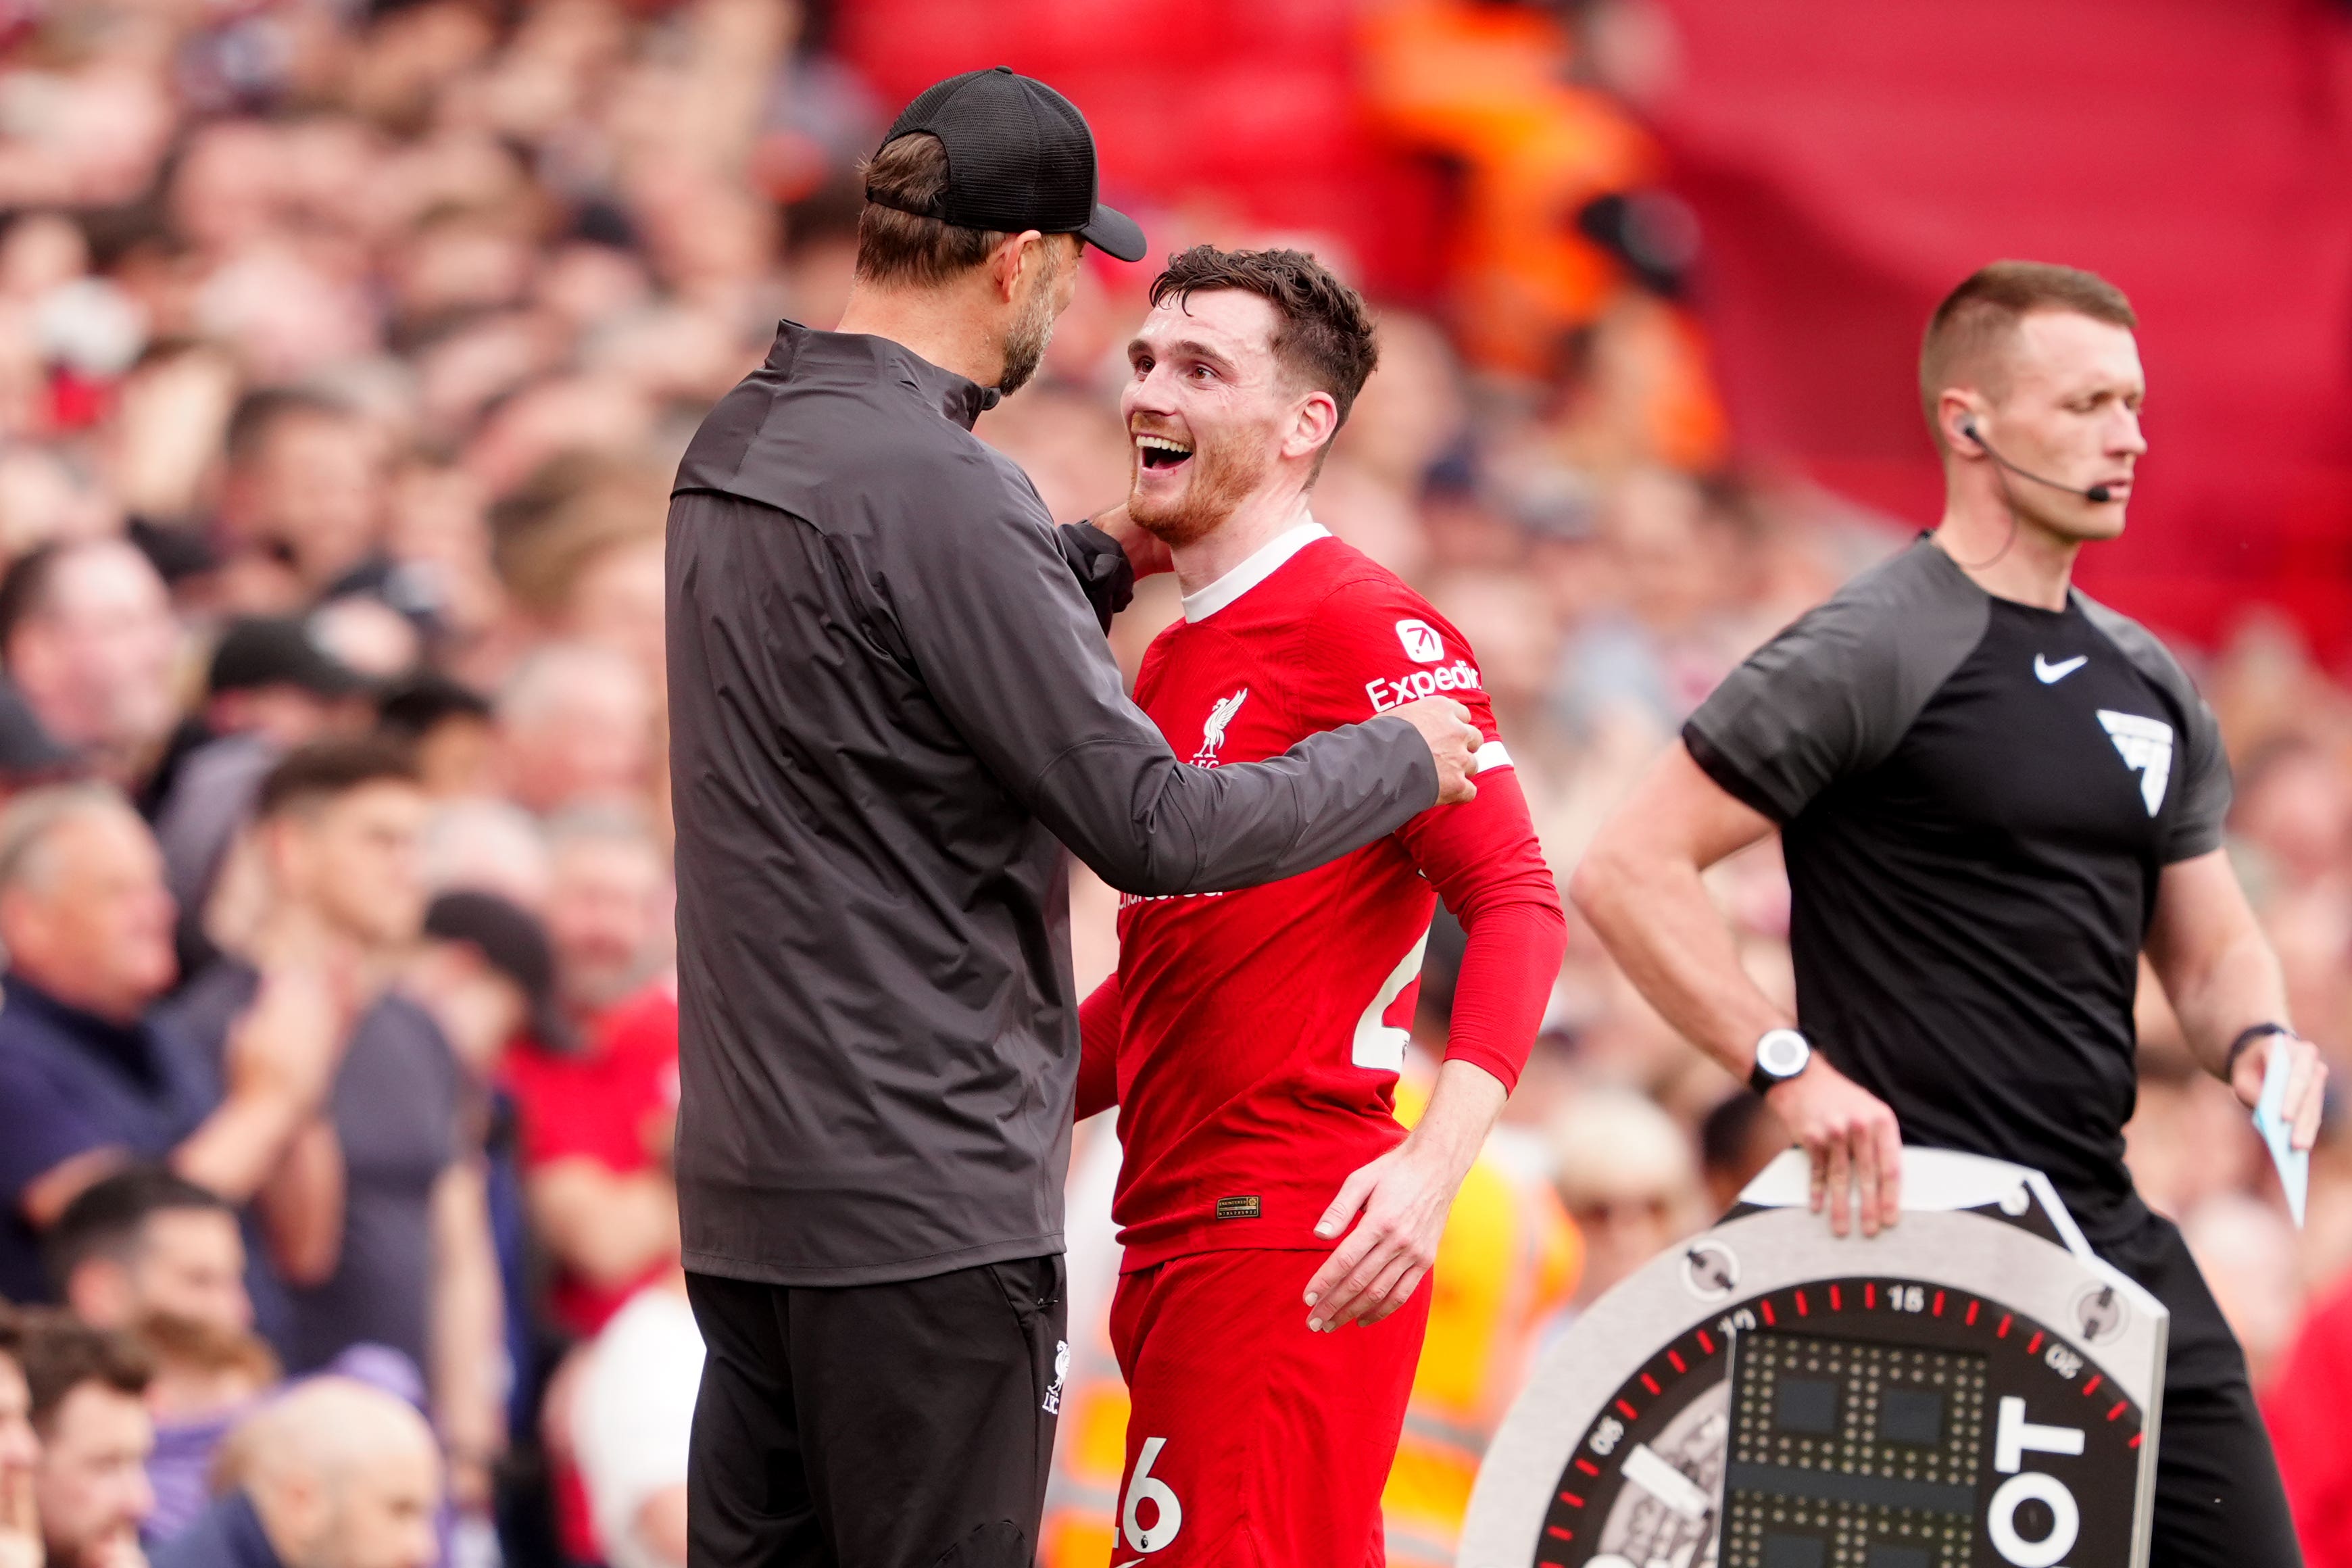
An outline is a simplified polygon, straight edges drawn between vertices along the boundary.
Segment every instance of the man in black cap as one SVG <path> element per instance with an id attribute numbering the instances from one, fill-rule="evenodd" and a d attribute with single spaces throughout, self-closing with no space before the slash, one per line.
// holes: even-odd
<path id="1" fill-rule="evenodd" d="M 486 1077 L 497 1065 L 495 1054 L 521 1032 L 558 1051 L 573 1047 L 573 1034 L 557 994 L 555 954 L 543 924 L 530 912 L 500 894 L 462 888 L 437 894 L 426 908 L 422 931 L 431 942 L 469 955 L 468 963 L 428 969 L 431 978 L 418 984 L 412 970 L 412 986 L 441 1022 L 453 1045 Z"/>
<path id="2" fill-rule="evenodd" d="M 667 642 L 677 869 L 683 1096 L 676 1155 L 689 1293 L 709 1350 L 697 1409 L 689 1496 L 693 1563 L 1026 1566 L 1032 1561 L 1065 1365 L 1061 1199 L 1078 1055 L 1063 846 L 1134 897 L 1213 891 L 1291 876 L 1388 835 L 1435 802 L 1466 799 L 1478 737 L 1451 699 L 1429 698 L 1252 765 L 1188 767 L 1129 701 L 1100 632 L 1132 584 L 1121 545 L 1084 523 L 1056 530 L 1025 475 L 969 433 L 976 415 L 1029 378 L 1074 288 L 1081 241 L 1129 260 L 1145 253 L 1136 225 L 1097 204 L 1095 146 L 1078 110 L 1044 84 L 999 69 L 942 81 L 907 108 L 867 169 L 854 294 L 836 333 L 784 323 L 769 359 L 709 415 L 683 459 L 669 518 Z"/>
<path id="3" fill-rule="evenodd" d="M 177 942 L 184 974 L 194 975 L 217 956 L 204 930 L 207 901 L 236 835 L 245 826 L 263 778 L 288 752 L 333 729 L 362 726 L 368 715 L 369 681 L 323 647 L 302 618 L 241 616 L 226 625 L 211 658 L 204 708 L 182 722 L 142 800 L 164 856 L 166 882 L 182 912 Z"/>

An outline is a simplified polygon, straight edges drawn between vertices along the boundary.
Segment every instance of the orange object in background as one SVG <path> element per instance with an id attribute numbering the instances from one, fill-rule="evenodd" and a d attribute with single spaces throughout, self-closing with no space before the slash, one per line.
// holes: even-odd
<path id="1" fill-rule="evenodd" d="M 1124 1472 L 1129 1397 L 1109 1339 L 1109 1311 L 1122 1257 L 1109 1211 L 1121 1156 L 1112 1116 L 1106 1114 L 1078 1128 L 1066 1189 L 1066 1268 L 1069 1362 L 1063 1381 L 1055 1453 L 1039 1540 L 1037 1568 L 1108 1568 L 1117 1542 L 1118 1491 Z"/>
<path id="2" fill-rule="evenodd" d="M 1568 1300 L 1582 1269 L 1582 1241 L 1549 1185 L 1512 1171 L 1490 1146 L 1474 1165 L 1454 1199 L 1430 1280 L 1430 1317 L 1400 1444 L 1381 1501 L 1390 1568 L 1450 1568 L 1485 1447 L 1525 1379 L 1538 1328 Z M 1411 1078 L 1398 1086 L 1399 1118 L 1411 1125 L 1425 1103 L 1427 1089 Z"/>
<path id="3" fill-rule="evenodd" d="M 1061 1418 L 1051 1498 L 1041 1530 L 1038 1568 L 1107 1568 L 1117 1544 L 1118 1491 L 1124 1467 L 1124 1439 L 1129 1402 L 1114 1361 L 1106 1367 L 1097 1363 L 1070 1380 Z M 1102 1325 L 1087 1325 L 1087 1333 L 1099 1336 Z M 1101 1359 L 1108 1362 L 1107 1343 Z"/>
<path id="4" fill-rule="evenodd" d="M 1569 82 L 1570 45 L 1556 22 L 1543 11 L 1458 0 L 1388 0 L 1370 8 L 1360 31 L 1363 102 L 1372 121 L 1404 150 L 1444 159 L 1462 169 L 1461 202 L 1452 222 L 1450 297 L 1454 325 L 1470 357 L 1489 367 L 1539 378 L 1554 369 L 1562 336 L 1593 321 L 1625 278 L 1617 262 L 1574 227 L 1578 212 L 1594 197 L 1654 184 L 1662 170 L 1661 154 L 1651 135 L 1607 96 Z"/>

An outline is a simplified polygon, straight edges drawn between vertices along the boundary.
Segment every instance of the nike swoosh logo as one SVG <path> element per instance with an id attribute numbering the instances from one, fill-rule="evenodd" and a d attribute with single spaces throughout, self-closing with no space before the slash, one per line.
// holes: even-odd
<path id="1" fill-rule="evenodd" d="M 2037 677 L 2042 684 L 2055 684 L 2086 663 L 2088 656 L 2078 656 L 2054 665 L 2049 663 L 2044 657 L 2036 654 L 2034 668 Z"/>

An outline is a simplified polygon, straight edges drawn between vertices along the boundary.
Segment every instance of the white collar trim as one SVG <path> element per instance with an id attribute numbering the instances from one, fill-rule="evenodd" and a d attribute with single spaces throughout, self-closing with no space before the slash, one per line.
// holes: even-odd
<path id="1" fill-rule="evenodd" d="M 1187 623 L 1201 621 L 1228 606 L 1270 576 L 1307 545 L 1331 535 L 1310 517 L 1281 533 L 1215 581 L 1181 599 L 1182 613 Z"/>

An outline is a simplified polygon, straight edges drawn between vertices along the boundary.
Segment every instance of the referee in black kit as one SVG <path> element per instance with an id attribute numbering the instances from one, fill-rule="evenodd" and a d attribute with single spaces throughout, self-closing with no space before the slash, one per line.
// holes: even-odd
<path id="1" fill-rule="evenodd" d="M 1963 282 L 1934 312 L 1921 354 L 1921 393 L 1948 479 L 1939 528 L 1795 623 L 1727 679 L 1591 849 L 1571 884 L 1574 900 L 1639 988 L 1679 1030 L 1761 1090 L 1813 1158 L 1815 1203 L 1844 1234 L 1851 1185 L 1866 1234 L 1897 1218 L 1900 1140 L 2006 1159 L 2046 1172 L 2097 1252 L 2161 1299 L 2171 1310 L 2151 1564 L 2281 1568 L 2301 1557 L 2242 1354 L 2176 1229 L 2140 1202 L 2122 1158 L 2136 1091 L 2134 994 L 2145 951 L 2200 1060 L 2252 1106 L 2274 1054 L 2293 1062 L 2287 1108 L 2302 1147 L 2316 1135 L 2326 1068 L 2289 1027 L 2281 973 L 2221 847 L 2231 785 L 2215 720 L 2162 644 L 2139 626 L 2069 588 L 2079 549 L 2119 535 L 2139 455 L 2144 383 L 2126 300 L 2104 279 L 2066 268 L 2001 261 Z M 1790 1020 L 1747 978 L 1699 874 L 1778 826 L 1789 871 L 1799 1018 Z"/>
<path id="2" fill-rule="evenodd" d="M 970 434 L 975 416 L 1028 380 L 1073 289 L 1083 240 L 1131 261 L 1146 249 L 1137 225 L 1097 203 L 1096 149 L 1079 111 L 1045 85 L 998 68 L 940 82 L 906 109 L 869 166 L 853 297 L 837 332 L 783 323 L 769 358 L 709 415 L 681 463 L 669 519 L 667 634 L 684 1078 L 676 1155 L 690 1298 L 708 1349 L 690 1456 L 690 1559 L 698 1567 L 1029 1568 L 1063 1380 L 1062 1196 L 1078 1056 L 1064 846 L 1126 892 L 1160 896 L 1241 887 L 1300 872 L 1389 834 L 1435 802 L 1466 799 L 1478 733 L 1449 699 L 1314 737 L 1270 763 L 1211 770 L 1183 765 L 1128 700 L 1102 633 L 1132 582 L 1121 544 L 1086 524 L 1056 530 L 1024 474 Z"/>

